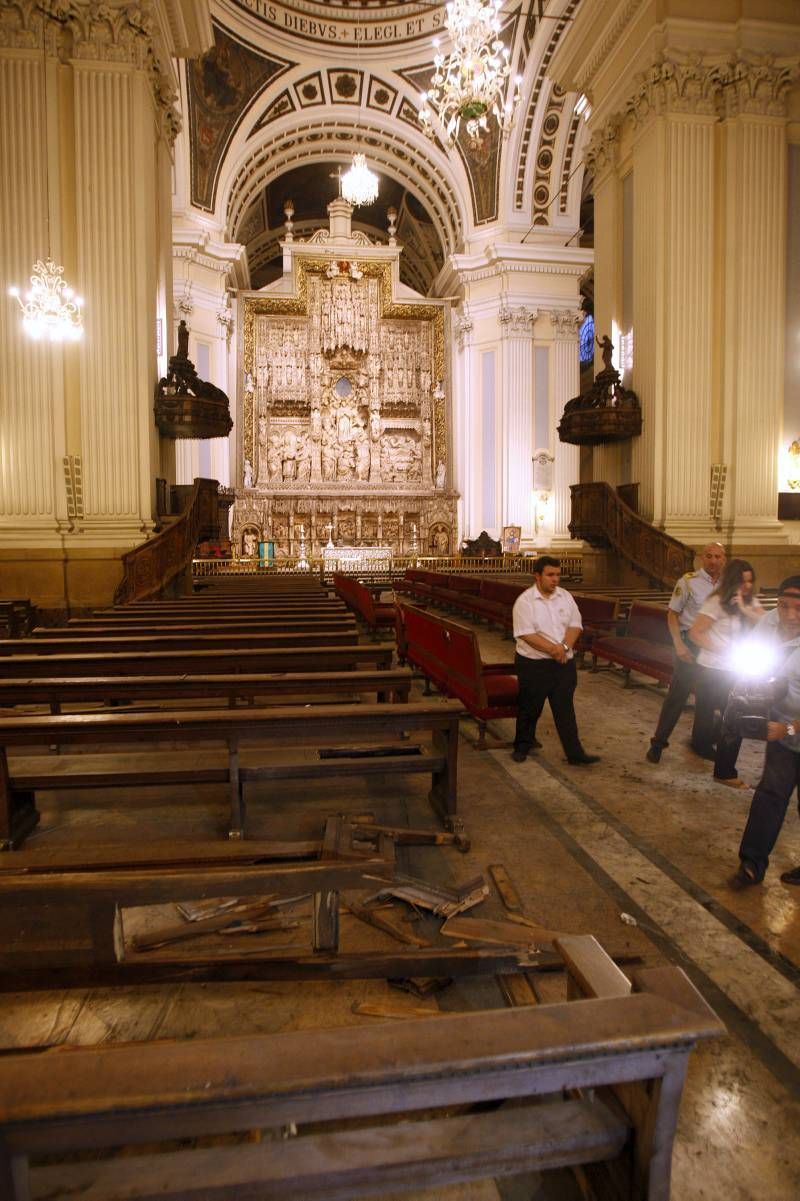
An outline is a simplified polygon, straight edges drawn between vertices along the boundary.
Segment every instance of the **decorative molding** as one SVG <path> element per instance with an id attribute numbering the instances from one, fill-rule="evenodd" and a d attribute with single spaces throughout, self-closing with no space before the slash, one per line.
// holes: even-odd
<path id="1" fill-rule="evenodd" d="M 779 64 L 773 55 L 764 55 L 750 62 L 741 57 L 731 65 L 731 78 L 726 82 L 723 98 L 726 116 L 734 117 L 742 114 L 781 117 L 786 117 L 788 92 L 800 73 L 800 64 L 795 60 Z"/>
<path id="2" fill-rule="evenodd" d="M 499 308 L 498 318 L 501 329 L 501 338 L 519 338 L 524 337 L 533 338 L 533 325 L 537 315 L 536 311 L 528 308 L 524 305 L 514 306 L 504 304 Z"/>
<path id="3" fill-rule="evenodd" d="M 728 73 L 724 64 L 704 61 L 702 53 L 692 52 L 683 58 L 660 56 L 649 70 L 638 75 L 636 90 L 626 103 L 625 110 L 636 126 L 643 124 L 652 117 L 672 113 L 700 115 L 714 117 L 718 115 L 721 87 L 725 85 Z"/>
<path id="4" fill-rule="evenodd" d="M 465 306 L 464 313 L 454 313 L 454 321 L 453 323 L 458 349 L 462 350 L 470 344 L 473 330 L 474 324 Z"/>
<path id="5" fill-rule="evenodd" d="M 645 0 L 628 0 L 625 4 L 621 7 L 613 23 L 606 29 L 603 37 L 597 42 L 594 52 L 577 75 L 577 91 L 588 94 L 593 80 L 598 70 L 607 60 L 623 32 L 637 11 L 643 4 Z"/>
<path id="6" fill-rule="evenodd" d="M 162 133 L 172 145 L 181 127 L 181 117 L 176 105 L 178 97 L 170 56 L 172 51 L 163 44 L 158 26 L 147 5 L 135 2 L 112 5 L 94 3 L 90 0 L 15 0 L 14 4 L 4 5 L 0 14 L 0 47 L 40 49 L 46 38 L 49 53 L 66 60 L 125 64 L 147 72 L 152 94 L 159 115 Z"/>
<path id="7" fill-rule="evenodd" d="M 581 310 L 567 309 L 552 309 L 548 314 L 552 324 L 556 339 L 563 341 L 577 341 L 580 327 L 585 315 Z"/>

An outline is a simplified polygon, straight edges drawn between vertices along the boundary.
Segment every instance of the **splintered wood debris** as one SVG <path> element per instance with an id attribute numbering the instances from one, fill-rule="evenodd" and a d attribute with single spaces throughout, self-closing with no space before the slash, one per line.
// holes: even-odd
<path id="1" fill-rule="evenodd" d="M 448 918 L 465 911 L 484 901 L 489 896 L 489 888 L 483 876 L 479 875 L 468 881 L 456 889 L 450 889 L 410 877 L 399 875 L 392 881 L 385 881 L 385 886 L 364 901 L 365 905 L 392 897 L 405 901 L 414 906 L 426 909 L 438 916 Z"/>

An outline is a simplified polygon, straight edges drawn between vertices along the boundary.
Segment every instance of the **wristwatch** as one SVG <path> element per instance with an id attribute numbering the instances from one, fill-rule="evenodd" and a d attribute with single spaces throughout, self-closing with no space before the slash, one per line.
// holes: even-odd
<path id="1" fill-rule="evenodd" d="M 566 653 L 569 653 L 570 649 L 569 645 L 565 642 L 562 642 L 561 645 Z"/>
<path id="2" fill-rule="evenodd" d="M 792 722 L 788 722 L 786 725 L 787 737 L 795 737 L 796 733 L 796 725 Z"/>

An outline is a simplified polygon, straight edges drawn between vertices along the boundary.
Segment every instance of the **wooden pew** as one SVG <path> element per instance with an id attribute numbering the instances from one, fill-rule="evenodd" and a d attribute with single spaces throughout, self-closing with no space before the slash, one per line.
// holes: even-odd
<path id="1" fill-rule="evenodd" d="M 464 708 L 456 701 L 441 701 L 432 703 L 344 705 L 133 712 L 100 711 L 82 714 L 0 717 L 0 849 L 16 848 L 39 820 L 33 796 L 37 790 L 102 788 L 107 790 L 179 783 L 228 783 L 230 809 L 229 838 L 245 837 L 245 809 L 243 785 L 248 782 L 426 772 L 433 778 L 428 800 L 448 829 L 461 833 L 462 825 L 457 815 L 458 722 Z M 202 760 L 192 751 L 186 764 L 175 750 L 159 755 L 152 749 L 137 756 L 126 755 L 119 771 L 105 758 L 93 765 L 91 754 L 54 758 L 39 755 L 8 765 L 6 748 L 91 746 L 175 742 L 199 743 L 204 749 Z M 348 754 L 348 741 L 376 738 L 396 740 L 416 731 L 431 733 L 431 750 L 414 754 L 406 744 L 401 752 L 365 758 L 357 750 Z M 254 748 L 244 763 L 240 761 L 240 745 L 254 739 L 280 747 L 337 747 L 334 754 L 314 760 L 266 761 L 263 747 Z M 217 756 L 208 748 L 215 740 L 225 744 L 225 753 Z"/>
<path id="2" fill-rule="evenodd" d="M 62 1047 L 36 1054 L 12 1053 L 0 1058 L 0 1193 L 10 1201 L 71 1201 L 79 1195 L 108 1201 L 205 1200 L 213 1193 L 215 1201 L 349 1198 L 573 1166 L 609 1201 L 667 1201 L 678 1113 L 689 1056 L 699 1042 L 724 1035 L 724 1027 L 678 968 L 640 972 L 634 993 L 498 1011 L 494 1010 L 314 1031 L 90 1047 Z M 251 1141 L 245 1132 L 278 1130 L 290 1124 L 300 1129 L 296 1137 Z M 126 1147 L 123 1157 L 76 1157 L 76 1152 Z"/>
<path id="3" fill-rule="evenodd" d="M 385 835 L 378 836 L 376 850 L 370 851 L 355 837 L 357 826 L 343 814 L 327 818 L 323 839 L 288 842 L 156 844 L 143 852 L 129 845 L 22 852 L 0 861 L 0 989 L 18 989 L 88 986 L 97 981 L 123 985 L 164 978 L 166 967 L 192 968 L 194 980 L 201 977 L 205 966 L 213 979 L 215 959 L 225 960 L 233 948 L 213 944 L 210 950 L 198 950 L 195 938 L 213 935 L 218 922 L 178 925 L 165 916 L 156 930 L 172 927 L 166 948 L 151 947 L 130 932 L 130 909 L 180 902 L 235 898 L 253 903 L 312 895 L 311 941 L 304 935 L 286 935 L 301 959 L 313 952 L 337 952 L 339 929 L 338 895 L 341 890 L 373 892 L 376 876 L 392 880 L 395 873 L 394 843 Z M 288 948 L 263 947 L 266 957 Z M 280 957 L 291 962 L 291 952 Z M 247 946 L 243 958 L 254 951 Z"/>
<path id="4" fill-rule="evenodd" d="M 57 627 L 36 627 L 31 634 L 34 639 L 50 639 L 125 638 L 139 635 L 160 636 L 205 636 L 221 630 L 228 634 L 299 634 L 325 632 L 337 633 L 344 631 L 354 632 L 358 629 L 352 616 L 347 614 L 321 617 L 240 618 L 218 615 L 202 618 L 187 617 L 180 620 L 153 616 L 122 622 L 90 622 Z"/>
<path id="5" fill-rule="evenodd" d="M 372 590 L 357 579 L 337 573 L 333 578 L 337 593 L 364 622 L 376 637 L 380 628 L 394 628 L 396 617 L 396 606 L 392 603 L 383 603 L 377 600 Z"/>
<path id="6" fill-rule="evenodd" d="M 402 656 L 419 669 L 444 694 L 459 699 L 478 723 L 479 731 L 478 750 L 487 749 L 486 733 L 488 720 L 517 716 L 518 683 L 513 663 L 482 663 L 478 636 L 473 629 L 437 616 L 416 606 L 400 603 L 399 607 L 402 631 L 398 639 L 398 648 L 402 648 Z"/>
<path id="7" fill-rule="evenodd" d="M 162 703 L 166 701 L 226 698 L 232 707 L 242 698 L 252 702 L 256 697 L 325 696 L 376 692 L 377 701 L 408 702 L 413 675 L 407 668 L 378 671 L 320 672 L 189 676 L 122 677 L 116 676 L 80 678 L 0 679 L 0 708 L 27 705 L 48 704 L 53 714 L 61 713 L 63 706 L 83 703 L 102 704 L 141 701 Z"/>
<path id="8" fill-rule="evenodd" d="M 71 636 L 0 640 L 0 656 L 35 655 L 56 655 L 66 653 L 100 653 L 104 651 L 135 652 L 182 650 L 267 649 L 303 645 L 307 647 L 330 645 L 354 645 L 358 640 L 357 629 L 353 626 L 343 629 L 317 631 L 313 629 L 264 634 L 249 632 L 221 632 L 186 635 L 164 633 L 155 635 L 112 633 L 104 637 L 84 636 L 76 639 Z"/>
<path id="9" fill-rule="evenodd" d="M 368 643 L 356 645 L 326 645 L 322 646 L 295 646 L 266 649 L 190 650 L 129 653 L 108 651 L 93 654 L 72 652 L 58 655 L 30 655 L 0 656 L 0 678 L 28 678 L 121 675 L 125 676 L 178 674 L 265 673 L 276 671 L 304 672 L 309 671 L 340 671 L 370 664 L 379 669 L 391 666 L 395 648 L 393 643 Z"/>

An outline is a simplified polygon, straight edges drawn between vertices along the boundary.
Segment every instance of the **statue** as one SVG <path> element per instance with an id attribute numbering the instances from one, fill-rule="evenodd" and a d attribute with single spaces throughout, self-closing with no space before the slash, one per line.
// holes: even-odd
<path id="1" fill-rule="evenodd" d="M 282 463 L 282 476 L 284 480 L 293 480 L 296 476 L 296 466 L 298 438 L 295 432 L 289 429 L 284 436 L 283 444 Z"/>
<path id="2" fill-rule="evenodd" d="M 439 526 L 433 536 L 433 547 L 437 555 L 447 555 L 449 550 L 449 538 L 447 532 Z"/>
<path id="3" fill-rule="evenodd" d="M 253 469 L 252 464 L 247 457 L 244 461 L 244 488 L 249 489 L 253 487 Z"/>
<path id="4" fill-rule="evenodd" d="M 604 335 L 602 339 L 596 338 L 597 344 L 601 347 L 604 370 L 609 371 L 614 371 L 612 360 L 613 350 L 614 348 L 609 335 Z"/>
<path id="5" fill-rule="evenodd" d="M 371 456 L 369 442 L 363 429 L 356 443 L 356 477 L 360 480 L 368 480 L 370 472 Z"/>
<path id="6" fill-rule="evenodd" d="M 243 539 L 243 551 L 244 557 L 249 558 L 253 557 L 257 554 L 258 538 L 257 534 L 251 530 L 247 530 L 244 534 Z"/>
<path id="7" fill-rule="evenodd" d="M 435 479 L 435 487 L 438 491 L 444 489 L 446 480 L 446 468 L 444 463 L 441 460 L 438 462 Z"/>
<path id="8" fill-rule="evenodd" d="M 316 441 L 321 437 L 322 431 L 322 426 L 321 411 L 318 403 L 313 403 L 311 408 L 310 431 L 312 439 Z"/>
<path id="9" fill-rule="evenodd" d="M 281 446 L 281 439 L 279 435 L 271 435 L 268 441 L 267 454 L 267 464 L 269 479 L 274 480 L 281 477 L 282 469 Z"/>
<path id="10" fill-rule="evenodd" d="M 310 478 L 311 470 L 311 458 L 310 447 L 306 437 L 301 437 L 299 443 L 297 455 L 297 477 L 298 481 L 306 481 Z"/>
<path id="11" fill-rule="evenodd" d="M 340 445 L 336 461 L 336 467 L 337 479 L 346 480 L 353 478 L 355 463 L 354 449 L 351 443 L 347 443 Z"/>
<path id="12" fill-rule="evenodd" d="M 380 438 L 382 431 L 382 423 L 379 411 L 375 408 L 370 413 L 369 421 L 371 438 L 376 441 Z"/>

